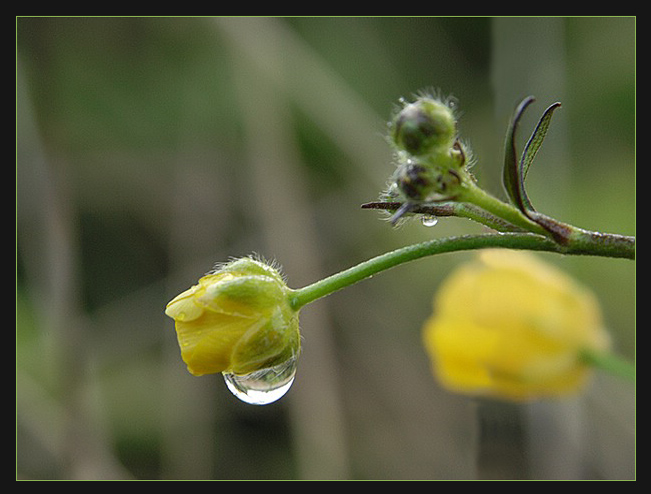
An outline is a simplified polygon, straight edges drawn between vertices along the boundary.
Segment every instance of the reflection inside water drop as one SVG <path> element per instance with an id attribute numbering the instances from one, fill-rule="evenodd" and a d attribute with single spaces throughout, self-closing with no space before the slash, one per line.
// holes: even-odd
<path id="1" fill-rule="evenodd" d="M 438 223 L 438 219 L 436 216 L 432 215 L 423 215 L 421 218 L 421 223 L 425 226 L 430 227 L 435 225 Z"/>
<path id="2" fill-rule="evenodd" d="M 284 396 L 291 386 L 295 377 L 297 365 L 297 358 L 294 357 L 281 364 L 269 368 L 263 369 L 244 375 L 238 375 L 230 373 L 223 373 L 224 379 L 229 390 L 238 398 L 246 403 L 258 405 L 265 405 L 273 402 Z"/>

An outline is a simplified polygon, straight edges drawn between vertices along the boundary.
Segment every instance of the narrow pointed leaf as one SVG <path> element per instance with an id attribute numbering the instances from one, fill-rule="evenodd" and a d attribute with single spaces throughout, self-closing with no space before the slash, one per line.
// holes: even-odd
<path id="1" fill-rule="evenodd" d="M 517 126 L 522 115 L 527 106 L 534 101 L 534 97 L 530 96 L 522 101 L 517 107 L 507 133 L 505 147 L 505 159 L 503 173 L 503 183 L 510 200 L 517 207 L 522 211 L 525 211 L 525 204 L 522 195 L 523 188 L 521 184 L 522 180 L 520 174 L 520 169 L 517 156 L 515 137 Z"/>
<path id="2" fill-rule="evenodd" d="M 557 102 L 546 109 L 526 145 L 520 161 L 518 176 L 518 185 L 520 189 L 520 194 L 524 207 L 528 210 L 534 210 L 527 196 L 524 186 L 524 182 L 529 169 L 535 157 L 543 142 L 550 124 L 552 115 L 554 110 L 561 106 L 560 102 Z"/>

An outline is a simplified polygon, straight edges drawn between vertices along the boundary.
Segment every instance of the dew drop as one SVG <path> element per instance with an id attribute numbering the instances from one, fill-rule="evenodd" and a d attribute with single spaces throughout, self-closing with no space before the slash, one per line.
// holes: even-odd
<path id="1" fill-rule="evenodd" d="M 439 219 L 435 216 L 431 215 L 425 215 L 421 217 L 421 224 L 427 227 L 431 227 L 437 224 Z"/>
<path id="2" fill-rule="evenodd" d="M 265 405 L 273 402 L 279 399 L 287 393 L 293 383 L 295 377 L 297 366 L 297 357 L 292 357 L 285 362 L 275 366 L 263 369 L 244 375 L 238 375 L 230 373 L 223 373 L 224 380 L 229 390 L 240 400 L 247 403 L 257 405 Z"/>

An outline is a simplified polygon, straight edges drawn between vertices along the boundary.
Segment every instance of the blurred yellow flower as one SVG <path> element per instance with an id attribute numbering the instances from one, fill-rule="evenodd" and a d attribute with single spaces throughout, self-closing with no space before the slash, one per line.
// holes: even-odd
<path id="1" fill-rule="evenodd" d="M 433 316 L 426 322 L 423 332 L 424 345 L 431 359 L 433 370 L 443 386 L 456 392 L 514 400 L 560 396 L 578 392 L 591 371 L 581 358 L 582 350 L 606 350 L 609 346 L 609 338 L 603 327 L 599 306 L 593 294 L 562 272 L 526 252 L 497 249 L 482 251 L 477 260 L 460 267 L 443 283 L 435 298 Z"/>
<path id="2" fill-rule="evenodd" d="M 216 271 L 201 278 L 197 284 L 168 302 L 165 313 L 175 320 L 175 326 L 182 357 L 191 374 L 200 375 L 222 372 L 243 375 L 281 364 L 297 356 L 300 348 L 298 313 L 289 306 L 286 284 L 276 269 L 260 261 L 249 258 L 244 258 L 226 264 Z"/>

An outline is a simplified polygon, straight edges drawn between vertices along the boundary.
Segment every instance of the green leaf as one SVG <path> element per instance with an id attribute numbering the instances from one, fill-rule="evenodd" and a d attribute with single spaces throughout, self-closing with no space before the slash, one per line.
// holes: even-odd
<path id="1" fill-rule="evenodd" d="M 505 159 L 503 171 L 503 183 L 510 200 L 519 209 L 524 212 L 526 210 L 525 205 L 525 200 L 522 195 L 524 189 L 522 183 L 520 172 L 520 167 L 517 158 L 517 154 L 515 140 L 515 135 L 519 121 L 526 107 L 534 101 L 533 96 L 527 96 L 517 107 L 515 111 L 514 116 L 507 131 L 505 147 Z"/>
<path id="2" fill-rule="evenodd" d="M 524 206 L 528 210 L 533 211 L 533 208 L 527 196 L 524 186 L 524 182 L 529 169 L 537 153 L 543 142 L 550 124 L 553 111 L 561 106 L 561 102 L 556 102 L 547 108 L 543 114 L 527 143 L 521 157 L 518 175 L 518 185 L 520 189 L 520 197 Z"/>
<path id="3" fill-rule="evenodd" d="M 525 109 L 535 100 L 530 95 L 518 105 L 506 136 L 505 159 L 503 174 L 503 182 L 511 202 L 531 220 L 538 224 L 550 233 L 556 242 L 564 245 L 568 240 L 569 233 L 563 224 L 535 211 L 527 195 L 524 185 L 525 178 L 534 159 L 543 142 L 550 124 L 551 118 L 554 110 L 561 106 L 559 102 L 555 103 L 546 109 L 529 139 L 518 162 L 516 158 L 516 141 L 515 137 L 518 124 Z"/>

